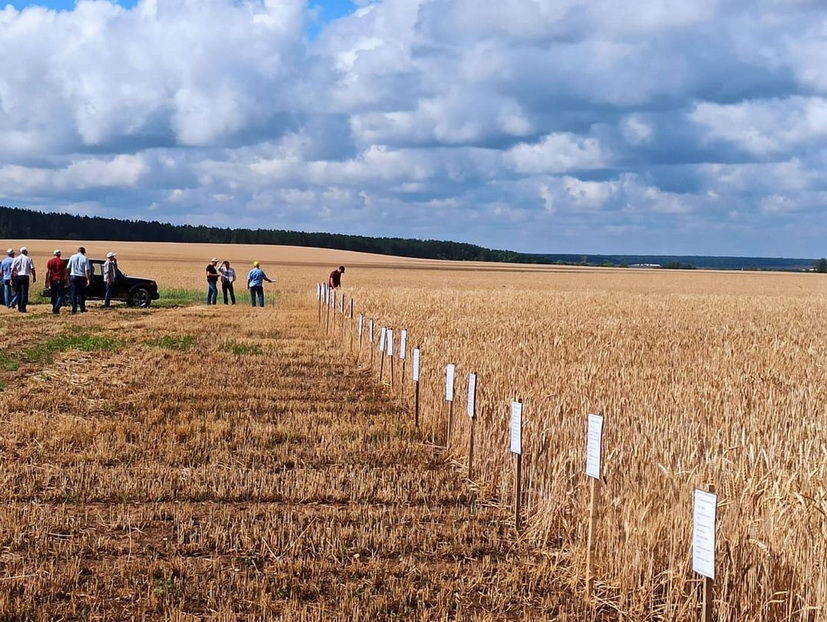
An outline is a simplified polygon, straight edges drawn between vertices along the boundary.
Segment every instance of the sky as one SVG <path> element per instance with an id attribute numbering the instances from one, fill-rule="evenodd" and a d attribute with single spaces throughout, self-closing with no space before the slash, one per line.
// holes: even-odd
<path id="1" fill-rule="evenodd" d="M 529 252 L 695 254 L 819 257 L 827 254 L 827 15 L 822 0 L 533 0 L 310 0 L 161 0 L 0 2 L 0 205 L 101 216 L 235 227 L 274 228 L 456 240 Z"/>

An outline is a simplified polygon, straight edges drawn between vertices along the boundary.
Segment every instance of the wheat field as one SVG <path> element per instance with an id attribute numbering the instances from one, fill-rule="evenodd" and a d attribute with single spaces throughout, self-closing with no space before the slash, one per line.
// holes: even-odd
<path id="1" fill-rule="evenodd" d="M 202 288 L 204 264 L 213 256 L 231 259 L 240 273 L 256 258 L 275 280 L 268 309 L 194 306 L 166 309 L 123 309 L 54 319 L 37 304 L 29 316 L 0 312 L 0 464 L 2 468 L 0 619 L 571 619 L 696 620 L 700 582 L 690 569 L 692 488 L 713 482 L 719 494 L 718 557 L 714 607 L 719 620 L 819 620 L 827 617 L 827 416 L 826 280 L 818 275 L 645 271 L 467 264 L 388 258 L 346 252 L 250 246 L 89 243 L 90 257 L 115 249 L 125 272 L 155 278 L 161 288 Z M 422 346 L 421 427 L 413 427 L 410 367 L 403 385 L 397 360 L 393 388 L 355 335 L 355 322 L 338 317 L 329 333 L 318 322 L 315 285 L 339 262 L 348 266 L 342 293 L 378 325 L 409 330 L 409 346 Z M 588 493 L 584 468 L 585 418 L 590 411 L 605 414 L 604 482 L 598 508 L 594 599 L 583 596 Z M 514 533 L 509 512 L 512 474 L 508 443 L 508 401 L 523 399 L 526 532 Z M 475 466 L 470 482 L 464 465 L 470 424 L 464 414 L 464 378 L 471 371 L 479 373 Z M 446 439 L 442 376 L 445 363 L 457 364 L 455 427 Z M 40 270 L 53 247 L 72 250 L 72 242 L 28 242 Z"/>

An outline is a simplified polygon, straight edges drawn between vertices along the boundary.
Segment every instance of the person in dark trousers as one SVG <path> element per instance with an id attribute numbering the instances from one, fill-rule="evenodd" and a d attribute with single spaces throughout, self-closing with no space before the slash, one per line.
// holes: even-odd
<path id="1" fill-rule="evenodd" d="M 259 302 L 259 306 L 264 307 L 263 281 L 272 283 L 273 281 L 267 277 L 265 273 L 260 268 L 260 262 L 255 261 L 252 268 L 248 274 L 248 280 L 247 284 L 250 291 L 251 301 L 251 305 L 255 308 L 257 298 Z"/>
<path id="2" fill-rule="evenodd" d="M 62 259 L 60 250 L 55 250 L 52 257 L 47 263 L 45 281 L 49 285 L 52 310 L 52 314 L 59 314 L 61 308 L 63 304 L 64 298 L 65 286 L 68 280 L 68 276 L 66 266 Z"/>
<path id="3" fill-rule="evenodd" d="M 328 280 L 328 287 L 335 289 L 341 286 L 341 277 L 345 271 L 345 266 L 339 266 L 338 269 L 333 270 L 330 274 Z"/>
<path id="4" fill-rule="evenodd" d="M 231 300 L 231 304 L 235 306 L 236 302 L 234 292 L 234 288 L 233 284 L 236 279 L 236 274 L 234 269 L 230 265 L 229 261 L 225 260 L 218 269 L 221 275 L 221 281 L 224 305 L 228 305 L 228 293 Z"/>
<path id="5" fill-rule="evenodd" d="M 0 263 L 0 268 L 2 275 L 4 298 L 4 303 L 6 307 L 10 309 L 16 307 L 17 299 L 15 288 L 15 284 L 12 277 L 11 269 L 15 256 L 14 250 L 10 248 L 6 252 L 6 256 Z"/>
<path id="6" fill-rule="evenodd" d="M 85 255 L 86 251 L 85 247 L 79 247 L 77 252 L 69 258 L 67 266 L 69 275 L 70 291 L 71 313 L 76 314 L 79 308 L 81 313 L 86 313 L 86 289 L 91 283 L 91 263 Z"/>
<path id="7" fill-rule="evenodd" d="M 111 308 L 111 299 L 114 289 L 115 283 L 117 276 L 117 264 L 116 253 L 112 252 L 108 252 L 106 256 L 106 260 L 103 265 L 102 269 L 103 273 L 104 290 L 104 299 L 103 308 Z"/>
<path id="8" fill-rule="evenodd" d="M 11 272 L 16 290 L 18 311 L 22 313 L 26 313 L 29 293 L 30 279 L 32 284 L 36 282 L 36 272 L 33 260 L 28 255 L 28 251 L 26 247 L 21 247 L 20 253 L 14 260 L 11 267 Z"/>
<path id="9" fill-rule="evenodd" d="M 207 305 L 213 305 L 217 304 L 217 283 L 219 278 L 219 274 L 216 267 L 218 263 L 218 258 L 212 258 L 206 268 L 206 274 L 208 287 L 207 296 Z"/>

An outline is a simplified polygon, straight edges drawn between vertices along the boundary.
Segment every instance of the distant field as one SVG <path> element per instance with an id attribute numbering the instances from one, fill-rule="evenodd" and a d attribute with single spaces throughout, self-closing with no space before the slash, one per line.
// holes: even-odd
<path id="1" fill-rule="evenodd" d="M 53 321 L 39 311 L 31 319 L 1 312 L 0 413 L 5 422 L 6 515 L 0 515 L 8 571 L 28 578 L 0 582 L 0 613 L 20 606 L 46 620 L 34 597 L 38 587 L 53 598 L 95 590 L 114 598 L 120 614 L 275 612 L 298 619 L 341 609 L 355 616 L 442 619 L 446 616 L 601 619 L 695 620 L 699 584 L 688 569 L 692 486 L 714 482 L 721 496 L 716 607 L 720 620 L 818 620 L 827 616 L 827 326 L 827 277 L 815 274 L 680 272 L 451 263 L 302 248 L 223 245 L 90 243 L 91 257 L 115 249 L 125 272 L 155 278 L 162 289 L 200 290 L 209 258 L 230 259 L 242 273 L 255 258 L 276 280 L 277 305 L 263 314 L 220 307 L 98 313 Z M 423 346 L 423 437 L 445 442 L 441 371 L 448 361 L 458 365 L 457 413 L 464 413 L 464 378 L 472 370 L 481 374 L 476 500 L 509 503 L 511 473 L 506 438 L 508 399 L 524 399 L 528 536 L 510 554 L 506 514 L 484 513 L 480 523 L 463 519 L 471 502 L 461 474 L 430 460 L 410 426 L 409 414 L 318 333 L 313 287 L 341 262 L 347 266 L 344 293 L 380 325 L 410 330 L 410 344 Z M 587 495 L 582 456 L 585 414 L 598 411 L 606 414 L 606 478 L 598 527 L 597 606 L 581 608 L 582 579 Z M 403 509 L 417 553 L 396 536 L 379 542 L 375 534 L 406 532 L 378 509 L 397 505 Z M 72 242 L 28 242 L 40 270 L 52 249 L 73 250 Z M 462 464 L 468 431 L 467 418 L 458 415 L 451 456 Z M 280 574 L 288 561 L 305 579 L 296 593 Z M 357 554 L 375 565 L 361 571 L 342 560 Z M 69 335 L 99 334 L 112 342 L 67 341 Z M 287 516 L 283 527 L 256 528 L 276 513 Z M 97 559 L 120 568 L 108 584 Z M 91 598 L 80 598 L 92 616 L 106 619 Z M 238 593 L 217 581 L 231 575 Z M 110 380 L 112 392 L 97 385 L 101 374 Z M 74 563 L 71 581 L 55 582 Z M 414 609 L 410 599 L 431 603 L 432 608 Z M 298 470 L 299 480 L 273 475 Z M 64 604 L 64 615 L 81 615 Z"/>

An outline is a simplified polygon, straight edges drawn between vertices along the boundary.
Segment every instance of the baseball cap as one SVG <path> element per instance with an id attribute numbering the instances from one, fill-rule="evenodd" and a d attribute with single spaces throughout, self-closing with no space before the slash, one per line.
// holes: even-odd
<path id="1" fill-rule="evenodd" d="M 53 255 L 57 256 L 61 255 L 61 251 L 58 249 L 57 249 L 53 251 Z"/>
<path id="2" fill-rule="evenodd" d="M 213 257 L 210 261 L 210 263 L 216 262 L 220 261 L 217 258 Z"/>
<path id="3" fill-rule="evenodd" d="M 116 253 L 112 252 L 108 252 L 106 255 L 107 258 L 114 258 L 116 257 Z"/>
<path id="4" fill-rule="evenodd" d="M 260 266 L 260 262 L 258 261 L 254 261 L 253 264 L 253 266 L 257 267 Z"/>
<path id="5" fill-rule="evenodd" d="M 25 246 L 20 248 L 20 252 L 26 252 L 28 251 L 27 246 L 26 248 Z"/>
<path id="6" fill-rule="evenodd" d="M 14 250 L 11 248 L 10 248 L 6 250 L 6 254 L 9 255 L 14 253 Z"/>

